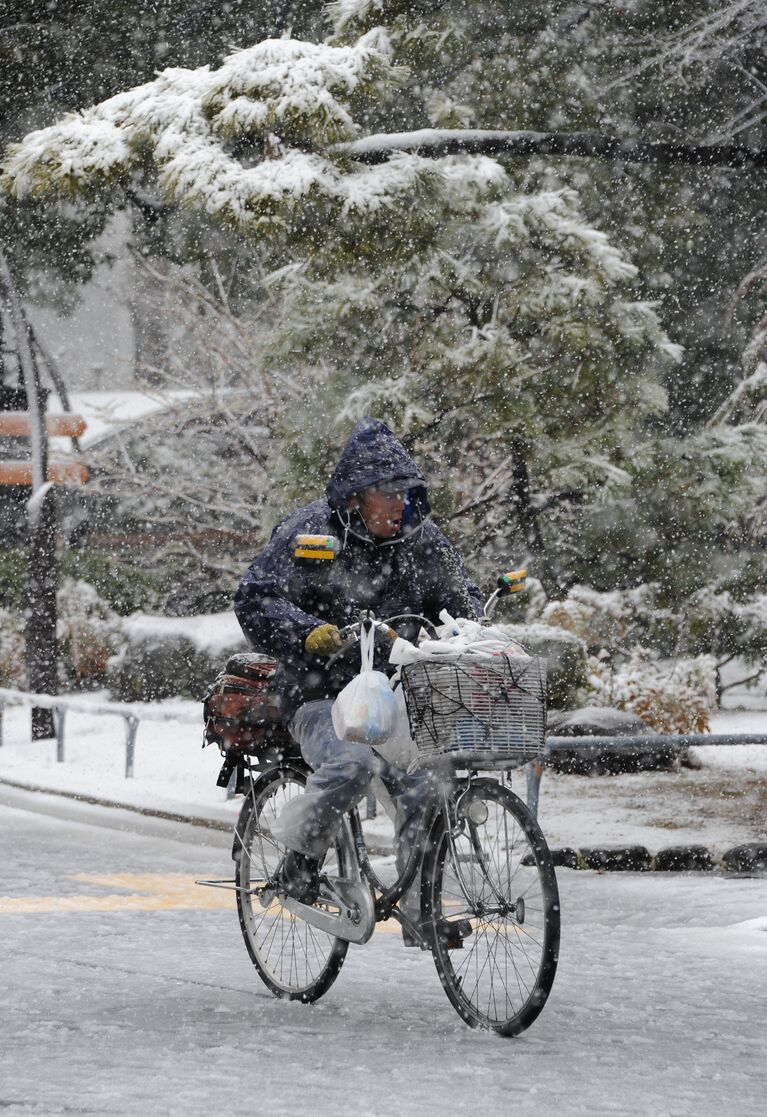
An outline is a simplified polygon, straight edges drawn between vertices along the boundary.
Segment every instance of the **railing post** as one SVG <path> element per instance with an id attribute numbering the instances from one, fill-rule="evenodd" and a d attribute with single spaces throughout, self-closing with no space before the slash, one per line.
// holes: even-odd
<path id="1" fill-rule="evenodd" d="M 66 715 L 67 711 L 65 707 L 54 707 L 53 711 L 56 724 L 57 752 L 57 762 L 63 762 L 65 758 L 64 747 L 64 735 Z"/>
<path id="2" fill-rule="evenodd" d="M 134 714 L 129 715 L 124 715 L 126 724 L 126 755 L 125 778 L 133 778 L 134 774 L 135 744 L 139 720 Z"/>
<path id="3" fill-rule="evenodd" d="M 377 813 L 377 801 L 374 793 L 368 792 L 366 799 L 366 819 L 370 820 L 375 818 Z"/>
<path id="4" fill-rule="evenodd" d="M 3 744 L 3 719 L 5 707 L 5 700 L 0 697 L 0 748 Z"/>
<path id="5" fill-rule="evenodd" d="M 541 780 L 543 772 L 543 764 L 539 761 L 532 761 L 527 763 L 527 805 L 533 817 L 537 818 Z"/>

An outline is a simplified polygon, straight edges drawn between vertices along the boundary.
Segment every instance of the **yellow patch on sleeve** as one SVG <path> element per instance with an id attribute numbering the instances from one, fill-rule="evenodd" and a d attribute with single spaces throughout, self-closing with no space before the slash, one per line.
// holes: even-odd
<path id="1" fill-rule="evenodd" d="M 338 540 L 334 536 L 301 534 L 295 538 L 294 555 L 297 558 L 318 560 L 334 560 L 339 550 Z"/>

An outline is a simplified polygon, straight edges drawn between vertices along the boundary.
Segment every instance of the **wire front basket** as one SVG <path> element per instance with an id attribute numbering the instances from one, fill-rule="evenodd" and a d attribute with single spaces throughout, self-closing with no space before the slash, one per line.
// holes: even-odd
<path id="1" fill-rule="evenodd" d="M 511 768 L 542 756 L 545 737 L 546 705 L 546 664 L 537 657 L 501 654 L 493 656 L 462 655 L 448 660 L 421 660 L 403 667 L 401 676 L 412 736 L 416 744 L 421 765 L 427 766 L 447 762 L 459 767 L 494 768 Z"/>

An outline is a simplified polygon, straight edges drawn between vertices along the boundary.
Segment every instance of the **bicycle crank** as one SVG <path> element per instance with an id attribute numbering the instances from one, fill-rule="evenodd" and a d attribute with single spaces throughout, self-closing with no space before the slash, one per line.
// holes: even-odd
<path id="1" fill-rule="evenodd" d="M 314 905 L 307 905 L 283 894 L 278 897 L 285 909 L 310 925 L 348 942 L 363 944 L 369 940 L 375 928 L 375 907 L 370 889 L 362 883 L 341 878 L 330 878 L 322 877 L 320 881 L 320 896 Z"/>

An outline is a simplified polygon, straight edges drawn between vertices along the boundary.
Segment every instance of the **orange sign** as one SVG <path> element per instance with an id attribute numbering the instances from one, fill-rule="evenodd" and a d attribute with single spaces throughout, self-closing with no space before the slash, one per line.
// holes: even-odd
<path id="1" fill-rule="evenodd" d="M 47 478 L 50 482 L 63 483 L 86 483 L 89 478 L 89 471 L 87 466 L 79 462 L 51 462 L 48 467 Z M 0 463 L 0 485 L 32 485 L 32 467 L 29 461 L 7 461 Z"/>
<path id="2" fill-rule="evenodd" d="M 72 414 L 63 415 L 45 415 L 47 434 L 54 437 L 78 437 L 82 435 L 87 427 L 81 416 Z M 29 437 L 31 433 L 30 417 L 28 412 L 0 412 L 0 436 L 21 437 Z"/>

